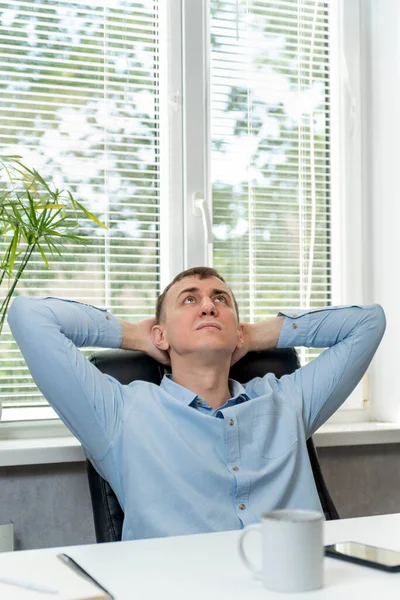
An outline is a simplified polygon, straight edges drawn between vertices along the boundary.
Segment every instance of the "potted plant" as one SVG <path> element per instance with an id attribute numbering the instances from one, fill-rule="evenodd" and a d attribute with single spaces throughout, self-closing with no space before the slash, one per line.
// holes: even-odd
<path id="1" fill-rule="evenodd" d="M 108 229 L 101 221 L 74 198 L 70 190 L 59 190 L 43 178 L 38 171 L 25 165 L 19 156 L 1 156 L 0 161 L 0 228 L 4 249 L 0 256 L 0 284 L 1 288 L 0 307 L 0 335 L 3 328 L 9 304 L 19 281 L 32 256 L 40 256 L 48 268 L 53 255 L 62 256 L 62 250 L 66 242 L 85 243 L 85 238 L 78 236 L 77 232 L 83 221 L 89 219 L 101 227 Z"/>

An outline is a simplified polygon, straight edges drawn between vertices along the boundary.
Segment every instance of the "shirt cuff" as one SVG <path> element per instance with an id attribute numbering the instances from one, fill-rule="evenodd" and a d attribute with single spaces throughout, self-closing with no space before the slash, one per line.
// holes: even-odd
<path id="1" fill-rule="evenodd" d="M 285 318 L 283 322 L 277 345 L 277 348 L 287 348 L 301 346 L 305 346 L 309 329 L 310 311 L 303 310 L 295 311 L 280 311 L 277 316 L 284 316 Z"/>
<path id="2" fill-rule="evenodd" d="M 313 314 L 330 311 L 339 311 L 343 309 L 356 308 L 362 308 L 362 305 L 345 305 L 341 306 L 328 306 L 308 309 L 280 311 L 277 315 L 286 317 L 283 322 L 277 346 L 277 348 L 287 348 L 300 346 L 309 347 L 308 335 L 310 330 L 310 325 Z"/>
<path id="3" fill-rule="evenodd" d="M 76 306 L 86 313 L 88 319 L 87 323 L 91 323 L 88 327 L 89 333 L 88 339 L 86 345 L 91 345 L 106 348 L 121 348 L 123 335 L 122 326 L 119 320 L 105 308 L 101 308 L 89 304 L 67 299 L 62 299 L 49 296 L 42 300 L 55 300 L 59 302 L 71 304 Z M 72 335 L 79 333 L 74 329 L 65 333 Z M 66 330 L 70 329 L 67 325 Z"/>
<path id="4" fill-rule="evenodd" d="M 117 318 L 106 310 L 104 309 L 97 309 L 103 314 L 102 318 L 102 322 L 101 326 L 102 334 L 101 336 L 105 347 L 114 348 L 121 348 L 123 333 L 121 324 L 118 318 Z"/>

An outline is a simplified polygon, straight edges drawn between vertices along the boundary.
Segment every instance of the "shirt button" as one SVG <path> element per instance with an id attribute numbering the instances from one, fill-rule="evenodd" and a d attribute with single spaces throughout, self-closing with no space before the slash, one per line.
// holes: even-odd
<path id="1" fill-rule="evenodd" d="M 232 469 L 233 471 L 237 471 L 240 469 L 236 466 L 233 466 Z"/>
<path id="2" fill-rule="evenodd" d="M 293 329 L 297 329 L 297 327 L 298 327 L 296 323 L 293 323 L 292 326 Z"/>
<path id="3" fill-rule="evenodd" d="M 298 318 L 298 314 L 296 313 L 295 312 L 292 316 L 296 318 L 297 316 Z"/>
<path id="4" fill-rule="evenodd" d="M 110 320 L 110 316 L 108 315 L 107 315 L 104 317 L 108 320 Z"/>
<path id="5" fill-rule="evenodd" d="M 233 419 L 229 419 L 228 424 L 231 426 L 235 425 L 234 424 L 234 420 Z"/>
<path id="6" fill-rule="evenodd" d="M 240 510 L 245 510 L 246 508 L 245 504 L 240 504 L 239 507 Z"/>
<path id="7" fill-rule="evenodd" d="M 202 403 L 202 402 L 199 398 L 197 401 L 198 406 L 199 405 L 203 404 Z"/>

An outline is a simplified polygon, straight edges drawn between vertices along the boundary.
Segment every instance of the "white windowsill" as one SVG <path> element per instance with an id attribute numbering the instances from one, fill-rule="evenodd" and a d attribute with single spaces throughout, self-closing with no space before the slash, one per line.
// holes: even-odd
<path id="1" fill-rule="evenodd" d="M 0 423 L 0 467 L 23 465 L 80 462 L 85 460 L 81 445 L 60 421 L 54 420 L 40 423 L 27 422 L 16 427 L 14 423 Z M 400 443 L 400 424 L 369 422 L 325 424 L 312 436 L 317 447 L 330 447 L 396 443 Z"/>
<path id="2" fill-rule="evenodd" d="M 400 424 L 370 421 L 355 423 L 337 423 L 333 424 L 329 423 L 325 424 L 314 434 L 313 439 L 317 448 L 328 447 L 363 445 L 370 445 L 396 443 L 400 443 Z"/>

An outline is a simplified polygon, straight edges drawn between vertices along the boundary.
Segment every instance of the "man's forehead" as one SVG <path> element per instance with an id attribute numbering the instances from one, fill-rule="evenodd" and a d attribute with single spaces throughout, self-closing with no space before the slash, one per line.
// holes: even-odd
<path id="1" fill-rule="evenodd" d="M 186 277 L 181 280 L 177 282 L 170 288 L 169 292 L 171 297 L 176 297 L 180 294 L 182 290 L 189 288 L 210 289 L 217 289 L 226 291 L 230 295 L 230 291 L 227 285 L 219 279 L 214 276 L 202 279 L 196 275 L 192 277 Z"/>

